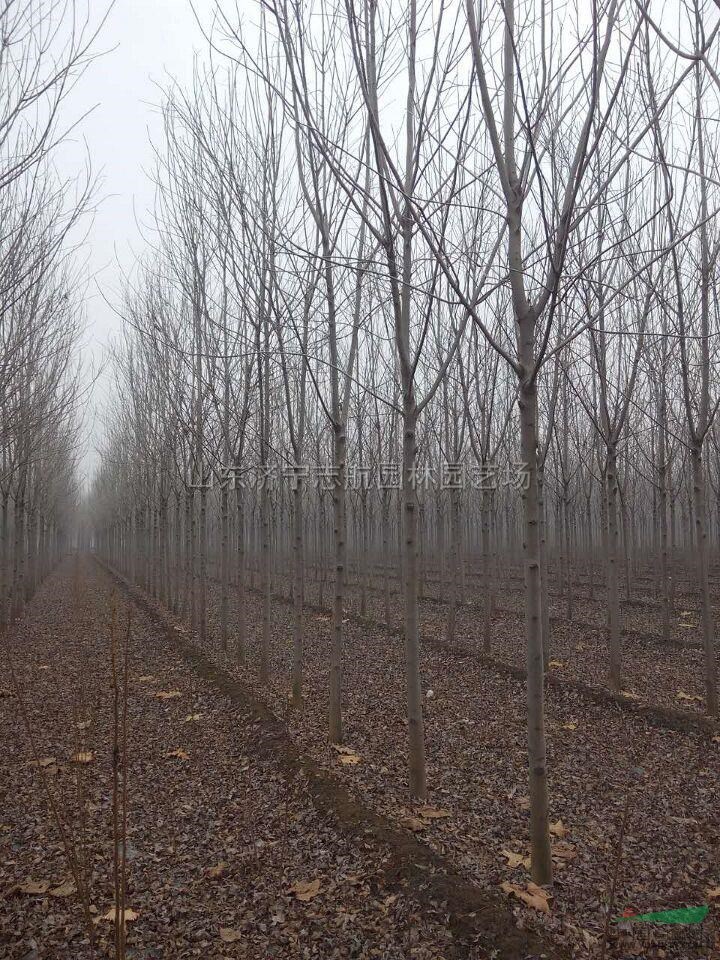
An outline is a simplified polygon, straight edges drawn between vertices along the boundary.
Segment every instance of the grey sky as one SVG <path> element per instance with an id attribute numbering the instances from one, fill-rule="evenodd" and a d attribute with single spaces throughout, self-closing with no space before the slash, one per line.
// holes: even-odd
<path id="1" fill-rule="evenodd" d="M 147 173 L 152 169 L 151 137 L 158 142 L 161 130 L 157 106 L 161 98 L 157 84 L 167 85 L 169 76 L 190 82 L 194 56 L 204 54 L 205 45 L 188 0 L 117 0 L 99 39 L 98 49 L 110 51 L 92 64 L 65 105 L 65 123 L 93 108 L 71 143 L 63 146 L 58 163 L 65 175 L 83 165 L 86 151 L 91 156 L 94 172 L 101 174 L 100 202 L 83 254 L 93 278 L 88 289 L 85 362 L 98 368 L 108 341 L 119 329 L 121 324 L 102 296 L 115 303 L 122 273 L 130 269 L 136 256 L 144 248 L 141 227 L 149 223 L 148 211 L 152 207 L 154 191 Z M 102 434 L 96 418 L 108 380 L 101 378 L 92 398 L 89 415 L 91 445 Z M 196 10 L 209 12 L 214 0 L 196 0 Z M 84 458 L 84 471 L 91 471 L 95 458 L 91 449 Z M 253 0 L 244 0 L 248 10 Z"/>

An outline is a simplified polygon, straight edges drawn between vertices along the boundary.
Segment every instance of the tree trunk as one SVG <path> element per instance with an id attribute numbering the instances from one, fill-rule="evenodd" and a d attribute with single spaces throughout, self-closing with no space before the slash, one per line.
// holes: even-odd
<path id="1" fill-rule="evenodd" d="M 608 450 L 606 479 L 607 489 L 607 575 L 608 609 L 609 661 L 609 686 L 612 691 L 621 692 L 621 663 L 622 657 L 620 627 L 621 621 L 618 582 L 618 543 L 619 539 L 618 520 L 618 491 L 617 456 L 615 448 L 611 445 Z"/>
<path id="2" fill-rule="evenodd" d="M 482 548 L 483 552 L 482 571 L 483 605 L 483 649 L 486 654 L 490 654 L 492 639 L 492 575 L 491 564 L 490 531 L 491 490 L 485 489 L 482 494 Z"/>
<path id="3" fill-rule="evenodd" d="M 221 587 L 220 610 L 220 642 L 222 651 L 227 651 L 228 643 L 228 614 L 229 592 L 229 513 L 227 480 L 223 480 L 221 491 Z"/>
<path id="4" fill-rule="evenodd" d="M 407 694 L 409 750 L 409 785 L 411 795 L 423 799 L 427 796 L 424 727 L 420 670 L 420 656 L 418 626 L 418 601 L 417 596 L 418 580 L 416 491 L 413 483 L 416 454 L 416 406 L 411 384 L 404 384 L 403 422 L 403 471 L 402 484 L 403 518 L 404 624 Z"/>
<path id="5" fill-rule="evenodd" d="M 543 657 L 544 670 L 546 669 L 550 658 L 551 628 L 549 610 L 549 567 L 547 553 L 547 528 L 545 494 L 544 473 L 544 464 L 538 467 L 538 510 L 540 531 L 539 536 L 541 594 L 541 602 L 542 618 L 541 622 Z"/>
<path id="6" fill-rule="evenodd" d="M 303 643 L 304 639 L 303 622 L 303 575 L 304 561 L 303 538 L 302 482 L 300 469 L 296 468 L 295 486 L 293 493 L 293 610 L 294 617 L 293 632 L 293 649 L 292 694 L 294 706 L 299 709 L 302 705 L 303 671 Z"/>
<path id="7" fill-rule="evenodd" d="M 334 424 L 334 473 L 332 493 L 333 503 L 333 537 L 334 543 L 335 577 L 332 618 L 332 639 L 330 669 L 329 700 L 329 735 L 331 743 L 340 744 L 343 736 L 342 719 L 343 649 L 343 625 L 346 564 L 346 497 L 345 482 L 346 436 L 344 422 Z"/>
<path id="8" fill-rule="evenodd" d="M 237 599 L 238 603 L 237 622 L 237 658 L 240 663 L 244 663 L 247 640 L 246 613 L 246 583 L 245 560 L 245 528 L 243 502 L 243 491 L 239 483 L 236 487 L 236 524 L 237 546 L 236 560 L 237 566 Z"/>
<path id="9" fill-rule="evenodd" d="M 529 767 L 530 825 L 532 877 L 537 884 L 549 884 L 553 878 L 548 819 L 549 808 L 544 720 L 544 668 L 543 655 L 539 511 L 537 455 L 537 400 L 536 385 L 534 380 L 529 384 L 522 382 L 519 399 L 521 426 L 521 455 L 527 474 L 523 492 L 524 512 L 525 606 L 525 623 L 527 666 L 528 753 Z M 528 348 L 526 340 L 525 356 L 520 355 L 523 368 L 528 369 Z M 531 325 L 529 317 L 524 325 Z"/>
<path id="10" fill-rule="evenodd" d="M 706 695 L 706 708 L 709 716 L 717 716 L 718 704 L 714 628 L 709 587 L 705 480 L 702 463 L 702 447 L 698 444 L 693 444 L 691 451 L 693 484 L 693 509 L 695 525 L 698 586 L 702 615 L 704 660 Z"/>

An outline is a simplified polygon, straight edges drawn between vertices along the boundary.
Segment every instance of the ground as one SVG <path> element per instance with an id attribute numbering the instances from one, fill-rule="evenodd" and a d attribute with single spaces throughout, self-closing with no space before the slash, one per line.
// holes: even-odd
<path id="1" fill-rule="evenodd" d="M 328 622 L 315 583 L 308 583 L 304 709 L 293 711 L 288 700 L 292 608 L 280 599 L 273 604 L 272 683 L 263 689 L 256 673 L 261 607 L 257 594 L 248 594 L 248 662 L 218 648 L 218 586 L 210 589 L 210 643 L 202 652 L 190 645 L 186 626 L 88 557 L 67 560 L 45 583 L 4 644 L 0 702 L 0 742 L 7 746 L 0 781 L 0 957 L 91 957 L 90 930 L 97 956 L 112 956 L 112 924 L 102 918 L 113 904 L 113 697 L 110 636 L 113 619 L 118 663 L 130 618 L 127 720 L 129 906 L 138 916 L 128 924 L 128 957 L 286 958 L 585 958 L 599 955 L 610 878 L 617 868 L 613 914 L 710 903 L 711 915 L 697 928 L 612 924 L 606 956 L 691 959 L 718 957 L 717 889 L 720 885 L 719 730 L 677 707 L 677 691 L 698 695 L 697 650 L 659 648 L 642 635 L 626 639 L 630 699 L 615 702 L 580 687 L 578 680 L 600 686 L 602 662 L 590 603 L 582 610 L 585 625 L 558 617 L 554 624 L 552 681 L 546 691 L 555 882 L 545 912 L 517 898 L 528 887 L 524 681 L 509 668 L 520 664 L 521 636 L 515 609 L 499 610 L 494 625 L 494 662 L 482 658 L 476 631 L 480 616 L 470 603 L 461 606 L 455 645 L 443 643 L 444 605 L 423 602 L 423 670 L 430 797 L 421 805 L 407 797 L 402 639 L 380 623 L 381 597 L 370 593 L 364 621 L 358 617 L 358 589 L 350 589 L 345 637 L 345 753 L 330 747 L 326 735 Z M 89 878 L 88 914 L 73 891 L 68 849 L 81 878 Z M 648 690 L 657 690 L 662 713 L 649 703 Z M 623 845 L 617 840 L 627 812 Z"/>

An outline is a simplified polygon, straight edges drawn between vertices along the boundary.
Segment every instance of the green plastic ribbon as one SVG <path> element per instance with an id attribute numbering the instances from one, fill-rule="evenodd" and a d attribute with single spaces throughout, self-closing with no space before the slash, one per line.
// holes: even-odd
<path id="1" fill-rule="evenodd" d="M 703 922 L 709 913 L 709 907 L 706 905 L 696 907 L 673 909 L 671 910 L 634 915 L 633 916 L 618 918 L 622 920 L 635 921 L 664 924 L 697 924 Z"/>

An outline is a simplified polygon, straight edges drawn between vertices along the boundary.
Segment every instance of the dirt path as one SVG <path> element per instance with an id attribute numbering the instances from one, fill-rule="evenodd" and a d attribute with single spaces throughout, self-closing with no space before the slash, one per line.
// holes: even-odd
<path id="1" fill-rule="evenodd" d="M 112 704 L 110 622 L 114 602 L 120 638 L 131 612 L 128 715 L 128 905 L 138 916 L 128 927 L 128 956 L 140 958 L 367 958 L 429 960 L 455 957 L 516 959 L 549 955 L 545 940 L 519 928 L 509 902 L 495 891 L 485 892 L 454 873 L 436 851 L 353 800 L 337 780 L 296 752 L 283 725 L 248 696 L 247 690 L 173 634 L 161 629 L 150 608 L 131 599 L 93 560 L 65 563 L 38 592 L 25 618 L 3 642 L 0 688 L 0 743 L 5 745 L 0 785 L 0 956 L 25 960 L 111 956 L 112 924 L 102 918 L 112 904 Z M 74 895 L 63 836 L 89 885 L 94 948 L 90 943 L 79 898 Z"/>

